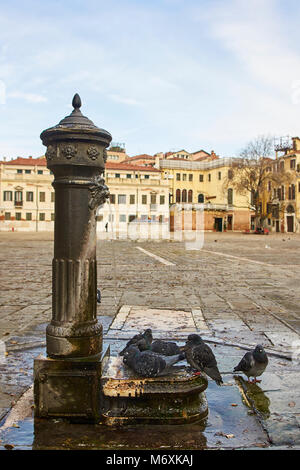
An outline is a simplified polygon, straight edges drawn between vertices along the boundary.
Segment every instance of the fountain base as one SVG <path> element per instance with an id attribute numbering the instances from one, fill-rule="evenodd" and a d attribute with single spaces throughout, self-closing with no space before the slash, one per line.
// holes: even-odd
<path id="1" fill-rule="evenodd" d="M 110 352 L 109 346 L 106 351 L 98 358 L 66 359 L 55 359 L 43 357 L 39 357 L 34 360 L 34 387 L 35 417 L 44 418 L 66 418 L 74 422 L 97 422 L 101 419 L 100 411 L 102 404 L 101 381 L 101 375 Z"/>
<path id="2" fill-rule="evenodd" d="M 204 419 L 208 413 L 208 407 L 205 392 L 208 384 L 205 376 L 194 376 L 186 371 L 184 367 L 174 366 L 172 374 L 154 378 L 144 378 L 138 377 L 128 368 L 123 363 L 121 357 L 110 357 L 107 362 L 102 372 L 101 384 L 103 397 L 102 422 L 107 425 L 152 424 L 186 424 Z"/>

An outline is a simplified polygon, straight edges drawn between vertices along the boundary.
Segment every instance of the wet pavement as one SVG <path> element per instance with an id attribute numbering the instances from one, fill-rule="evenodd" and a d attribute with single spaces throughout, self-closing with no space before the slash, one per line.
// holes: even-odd
<path id="1" fill-rule="evenodd" d="M 207 234 L 204 250 L 185 250 L 184 243 L 170 242 L 146 242 L 142 243 L 109 241 L 97 243 L 98 283 L 102 293 L 102 303 L 98 308 L 99 319 L 104 327 L 104 344 L 111 344 L 111 355 L 116 355 L 133 333 L 150 325 L 157 337 L 173 339 L 182 345 L 189 332 L 199 332 L 214 349 L 225 384 L 219 388 L 210 379 L 206 394 L 209 405 L 209 415 L 206 421 L 196 424 L 172 427 L 172 431 L 164 427 L 147 426 L 143 429 L 131 426 L 125 429 L 114 429 L 100 425 L 72 425 L 59 420 L 33 420 L 31 387 L 33 359 L 45 350 L 45 328 L 51 317 L 51 267 L 53 242 L 49 234 L 0 234 L 1 255 L 0 360 L 0 449 L 9 444 L 15 449 L 46 448 L 141 449 L 148 448 L 190 449 L 213 448 L 300 448 L 300 399 L 299 347 L 300 315 L 298 281 L 300 270 L 300 237 L 282 235 L 258 236 L 234 234 Z M 246 351 L 257 343 L 263 344 L 269 353 L 269 364 L 260 384 L 249 384 L 241 377 L 233 376 L 231 372 Z M 167 265 L 136 248 L 139 247 L 173 263 Z M 19 412 L 20 397 L 28 390 L 25 407 Z"/>

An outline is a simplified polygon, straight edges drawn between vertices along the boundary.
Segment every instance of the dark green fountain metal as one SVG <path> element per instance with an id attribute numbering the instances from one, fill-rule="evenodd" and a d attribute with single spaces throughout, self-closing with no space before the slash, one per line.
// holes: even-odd
<path id="1" fill-rule="evenodd" d="M 174 374 L 164 377 L 147 379 L 134 376 L 122 363 L 121 358 L 109 358 L 109 350 L 102 352 L 102 325 L 97 322 L 96 305 L 97 273 L 96 266 L 96 210 L 110 195 L 102 177 L 106 159 L 106 150 L 112 138 L 108 132 L 95 126 L 80 110 L 81 100 L 77 93 L 72 102 L 74 110 L 57 125 L 42 132 L 41 139 L 46 148 L 47 167 L 54 173 L 55 205 L 55 229 L 53 266 L 52 319 L 46 331 L 47 357 L 37 357 L 34 362 L 34 382 L 35 416 L 39 418 L 61 417 L 79 421 L 100 422 L 107 425 L 136 423 L 141 424 L 182 424 L 201 419 L 207 415 L 208 409 L 204 391 L 208 385 L 205 377 L 194 377 L 190 372 L 174 369 Z"/>

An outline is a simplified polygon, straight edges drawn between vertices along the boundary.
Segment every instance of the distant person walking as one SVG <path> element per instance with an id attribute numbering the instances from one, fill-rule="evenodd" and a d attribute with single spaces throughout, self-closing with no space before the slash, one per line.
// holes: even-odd
<path id="1" fill-rule="evenodd" d="M 107 233 L 108 231 L 108 221 L 105 225 L 105 229 Z"/>

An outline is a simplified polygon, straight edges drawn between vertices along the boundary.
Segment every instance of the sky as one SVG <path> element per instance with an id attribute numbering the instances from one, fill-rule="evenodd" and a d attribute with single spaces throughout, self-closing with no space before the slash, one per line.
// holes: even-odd
<path id="1" fill-rule="evenodd" d="M 114 142 L 125 143 L 127 154 L 131 156 L 143 153 L 151 154 L 184 149 L 190 152 L 199 150 L 214 151 L 222 157 L 237 156 L 244 146 L 259 135 L 300 136 L 300 47 L 299 34 L 300 2 L 296 0 L 146 0 L 60 0 L 0 0 L 0 159 L 43 155 L 45 150 L 39 136 L 43 130 L 56 124 L 72 111 L 71 100 L 76 92 L 80 94 L 82 102 L 81 112 L 98 126 L 110 132 Z"/>

